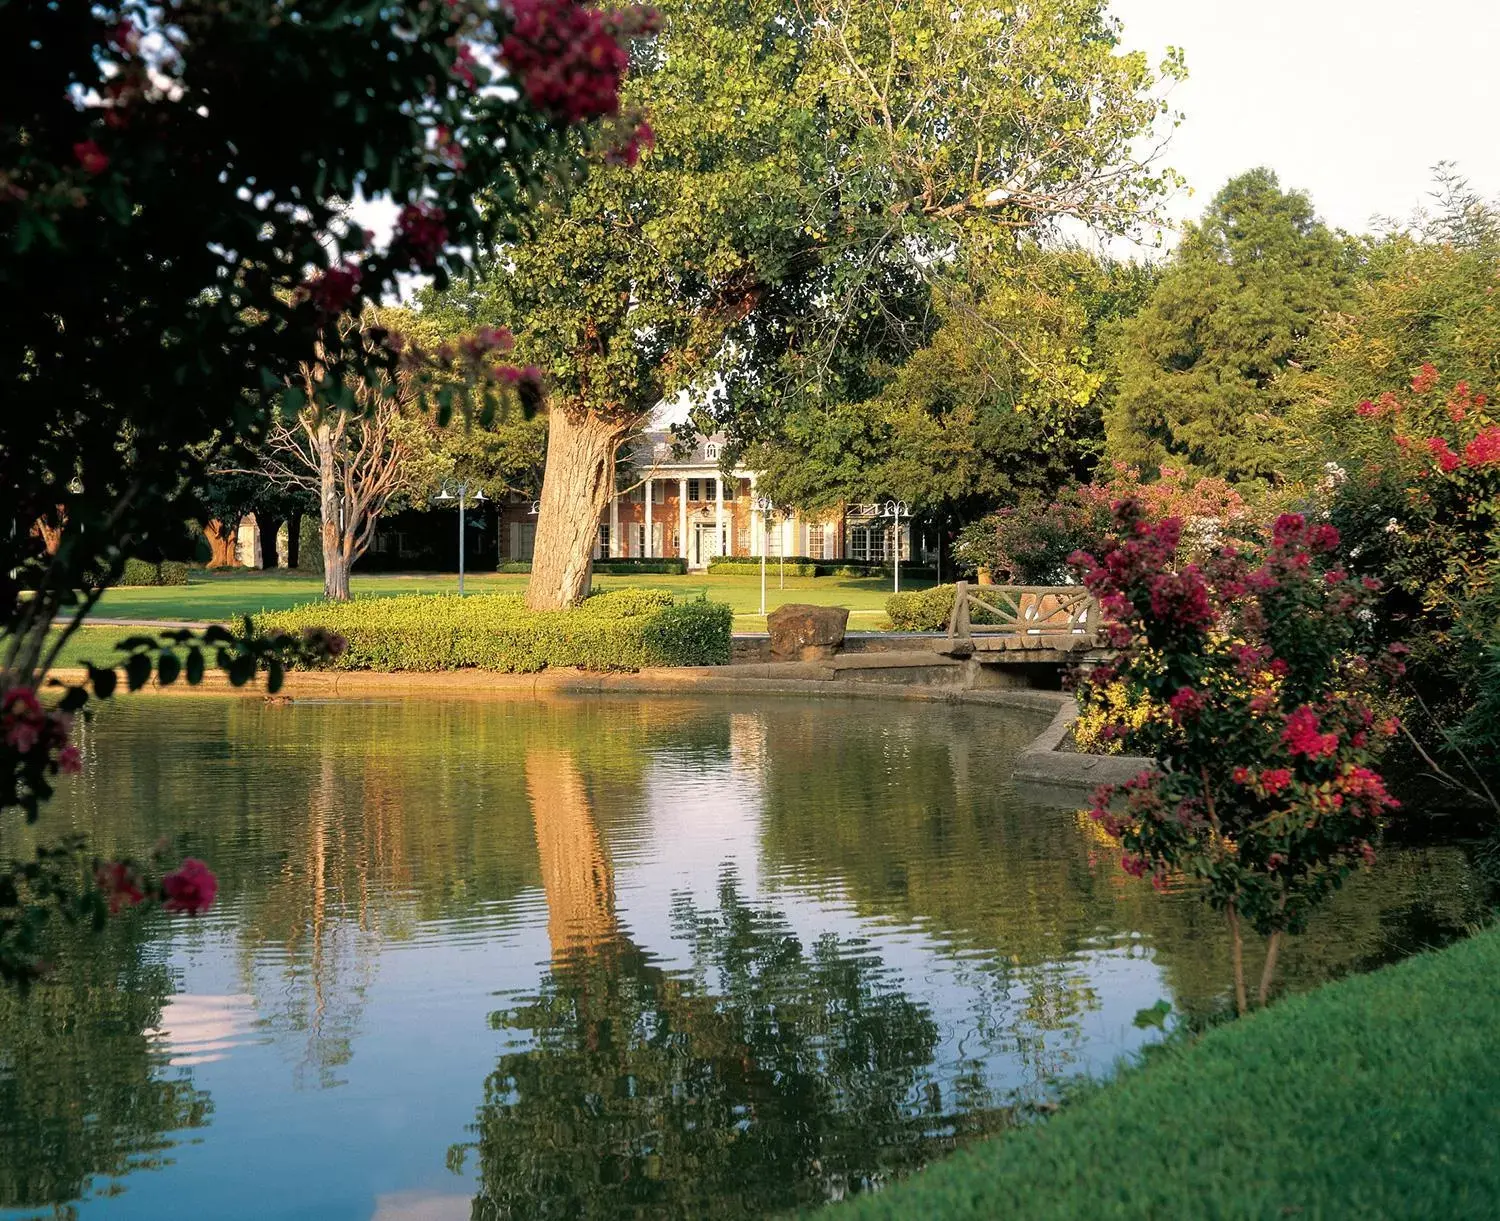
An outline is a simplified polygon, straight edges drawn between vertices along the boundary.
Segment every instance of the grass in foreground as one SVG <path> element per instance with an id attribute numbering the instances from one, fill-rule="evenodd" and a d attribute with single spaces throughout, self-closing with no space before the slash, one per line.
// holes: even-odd
<path id="1" fill-rule="evenodd" d="M 1479 1219 L 1500 1216 L 1500 1058 L 1494 1054 L 1500 1013 L 1500 930 L 1490 930 L 1460 944 L 1364 976 L 1352 977 L 1216 1030 L 1097 1091 L 1043 1124 L 973 1147 L 881 1193 L 835 1208 L 822 1221 L 871 1221 L 876 1218 L 973 1219 L 1222 1218 Z"/>
<path id="2" fill-rule="evenodd" d="M 322 598 L 322 578 L 311 575 L 238 571 L 224 573 L 195 571 L 188 586 L 117 588 L 106 593 L 96 610 L 94 618 L 223 622 L 263 611 L 285 609 Z M 851 609 L 850 628 L 872 630 L 885 625 L 885 600 L 891 592 L 891 581 L 881 578 L 786 578 L 782 589 L 773 562 L 768 570 L 766 601 L 768 610 L 789 602 L 845 606 Z M 684 576 L 599 576 L 594 582 L 601 591 L 630 587 L 668 590 L 679 598 L 705 597 L 729 604 L 735 613 L 737 630 L 764 630 L 764 618 L 760 616 L 760 576 L 691 574 Z M 350 583 L 355 597 L 456 592 L 456 574 L 356 574 Z M 525 575 L 467 574 L 465 588 L 470 593 L 522 593 L 528 579 Z M 914 587 L 903 577 L 903 588 Z"/>

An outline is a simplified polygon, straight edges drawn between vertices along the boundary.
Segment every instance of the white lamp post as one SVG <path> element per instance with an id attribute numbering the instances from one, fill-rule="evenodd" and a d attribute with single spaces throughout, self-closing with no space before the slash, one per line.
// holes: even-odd
<path id="1" fill-rule="evenodd" d="M 763 515 L 762 532 L 761 583 L 760 616 L 766 616 L 766 578 L 768 547 L 769 528 L 771 517 L 776 511 L 774 503 L 769 497 L 759 496 L 753 501 L 753 509 Z"/>
<path id="2" fill-rule="evenodd" d="M 900 570 L 903 520 L 909 520 L 911 516 L 910 507 L 906 501 L 891 500 L 882 505 L 881 516 L 893 522 L 894 536 L 894 592 L 900 593 Z"/>
<path id="3" fill-rule="evenodd" d="M 459 549 L 458 592 L 461 597 L 464 593 L 465 557 L 465 510 L 469 503 L 467 484 L 460 482 L 456 497 L 445 487 L 435 499 L 442 504 L 456 500 L 458 509 L 458 545 Z M 482 505 L 487 499 L 481 487 L 475 493 L 472 499 L 473 504 Z"/>

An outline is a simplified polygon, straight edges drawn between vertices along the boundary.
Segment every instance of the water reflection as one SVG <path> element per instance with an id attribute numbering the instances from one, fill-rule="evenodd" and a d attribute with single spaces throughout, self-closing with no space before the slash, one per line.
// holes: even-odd
<path id="1" fill-rule="evenodd" d="M 137 850 L 167 832 L 221 872 L 220 906 L 202 921 L 121 920 L 104 940 L 60 947 L 61 975 L 26 1002 L 0 993 L 0 1215 L 153 1218 L 164 1214 L 399 1221 L 502 1217 L 758 1216 L 871 1186 L 999 1123 L 1073 1072 L 1103 1072 L 1147 1037 L 1130 1018 L 1165 995 L 1181 1010 L 1222 1005 L 1228 966 L 1219 924 L 1184 892 L 1160 896 L 1119 872 L 1113 851 L 1069 813 L 1024 804 L 1008 787 L 1009 761 L 1039 726 L 985 710 L 802 702 L 554 701 L 266 705 L 214 700 L 125 702 L 96 724 L 86 773 L 55 812 L 50 830 L 86 830 L 104 853 Z M 1287 958 L 1293 988 L 1449 939 L 1486 909 L 1486 897 L 1458 851 L 1394 849 L 1349 888 Z"/>

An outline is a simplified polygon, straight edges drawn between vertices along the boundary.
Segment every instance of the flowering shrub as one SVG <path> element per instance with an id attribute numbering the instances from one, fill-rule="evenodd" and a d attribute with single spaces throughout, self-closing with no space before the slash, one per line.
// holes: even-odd
<path id="1" fill-rule="evenodd" d="M 1149 697 L 1133 692 L 1119 678 L 1100 685 L 1091 686 L 1088 708 L 1081 710 L 1073 728 L 1073 740 L 1079 752 L 1095 754 L 1122 754 L 1127 742 L 1137 739 L 1151 718 L 1162 715 L 1158 707 Z"/>
<path id="2" fill-rule="evenodd" d="M 1119 655 L 1084 679 L 1078 696 L 1086 715 L 1102 713 L 1101 736 L 1124 737 L 1158 764 L 1122 786 L 1104 786 L 1093 795 L 1091 816 L 1124 843 L 1123 868 L 1163 886 L 1170 872 L 1182 872 L 1201 882 L 1205 898 L 1228 917 L 1234 944 L 1236 1003 L 1246 1008 L 1240 921 L 1271 938 L 1259 990 L 1265 1003 L 1282 934 L 1301 930 L 1315 905 L 1372 856 L 1384 814 L 1396 805 L 1372 765 L 1397 724 L 1376 714 L 1379 693 L 1402 668 L 1398 649 L 1373 658 L 1367 652 L 1365 613 L 1379 583 L 1352 579 L 1335 561 L 1338 532 L 1294 514 L 1280 517 L 1265 547 L 1223 546 L 1202 563 L 1175 566 L 1183 527 L 1175 517 L 1152 523 L 1135 500 L 1114 506 L 1116 537 L 1094 555 L 1080 552 L 1072 559 L 1100 605 L 1107 639 Z M 1133 724 L 1107 719 L 1121 687 L 1129 701 L 1146 701 L 1161 712 Z"/>
<path id="3" fill-rule="evenodd" d="M 1500 730 L 1476 724 L 1472 708 L 1500 698 L 1485 687 L 1494 671 L 1486 660 L 1500 645 L 1500 421 L 1487 397 L 1462 380 L 1446 387 L 1434 365 L 1424 364 L 1401 393 L 1388 392 L 1352 408 L 1360 426 L 1354 437 L 1360 465 L 1330 498 L 1329 515 L 1344 531 L 1351 570 L 1387 580 L 1377 606 L 1386 633 L 1405 636 L 1412 649 L 1406 690 L 1435 713 L 1441 739 L 1443 723 L 1468 717 L 1449 743 L 1433 741 L 1436 750 L 1461 741 L 1476 751 L 1493 755 L 1500 746 Z M 1484 777 L 1461 757 L 1449 759 L 1477 777 L 1477 788 L 1485 789 Z M 1471 787 L 1469 795 L 1487 799 Z"/>
<path id="4" fill-rule="evenodd" d="M 989 567 L 998 579 L 1020 584 L 1061 584 L 1074 578 L 1068 558 L 1077 550 L 1098 550 L 1110 532 L 1113 506 L 1124 500 L 1135 500 L 1152 519 L 1175 517 L 1185 523 L 1180 542 L 1185 555 L 1195 557 L 1247 528 L 1252 522 L 1250 507 L 1238 491 L 1224 480 L 1211 477 L 1191 481 L 1180 471 L 1163 465 L 1153 481 L 1143 482 L 1138 468 L 1116 462 L 1108 478 L 1064 488 L 1050 504 L 1032 503 L 1007 509 L 966 529 L 960 537 L 960 555 L 971 568 Z"/>

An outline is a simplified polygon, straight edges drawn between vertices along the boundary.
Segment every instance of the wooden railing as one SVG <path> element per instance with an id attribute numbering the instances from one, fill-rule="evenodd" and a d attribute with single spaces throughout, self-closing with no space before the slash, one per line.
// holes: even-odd
<path id="1" fill-rule="evenodd" d="M 967 581 L 958 581 L 947 633 L 950 640 L 969 640 L 983 635 L 1093 637 L 1098 627 L 1098 604 L 1086 590 L 1078 586 L 1050 587 L 996 586 L 971 586 Z M 980 621 L 975 621 L 975 613 L 980 612 Z"/>

